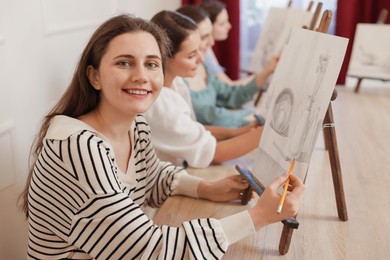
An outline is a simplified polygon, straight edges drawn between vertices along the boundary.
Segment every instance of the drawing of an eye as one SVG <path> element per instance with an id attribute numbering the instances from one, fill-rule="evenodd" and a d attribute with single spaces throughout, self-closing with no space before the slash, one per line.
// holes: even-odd
<path id="1" fill-rule="evenodd" d="M 292 90 L 290 88 L 286 88 L 280 92 L 275 101 L 274 109 L 273 109 L 271 122 L 270 124 L 273 129 L 278 133 L 283 136 L 287 137 L 291 118 L 294 99 Z"/>

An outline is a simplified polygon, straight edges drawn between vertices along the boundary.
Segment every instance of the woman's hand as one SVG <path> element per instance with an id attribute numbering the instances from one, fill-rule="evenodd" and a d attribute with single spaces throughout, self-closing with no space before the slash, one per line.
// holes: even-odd
<path id="1" fill-rule="evenodd" d="M 241 196 L 244 190 L 248 187 L 248 183 L 244 178 L 239 175 L 233 175 L 217 181 L 211 182 L 204 180 L 201 181 L 198 187 L 198 196 L 203 199 L 206 199 L 212 201 L 219 202 L 226 201 L 237 200 L 241 199 Z"/>
<path id="2" fill-rule="evenodd" d="M 240 128 L 235 128 L 233 129 L 234 133 L 235 134 L 230 137 L 233 137 L 238 136 L 248 132 L 254 130 L 258 127 L 260 127 L 260 125 L 256 122 L 258 121 L 254 121 L 252 122 L 251 122 L 247 125 L 239 127 Z"/>
<path id="3" fill-rule="evenodd" d="M 267 73 L 268 75 L 272 73 L 273 73 L 276 68 L 277 64 L 279 60 L 279 56 L 273 56 L 267 63 L 264 68 L 263 71 Z"/>
<path id="4" fill-rule="evenodd" d="M 276 67 L 279 60 L 279 56 L 275 56 L 270 59 L 262 70 L 256 74 L 256 84 L 259 89 L 263 89 L 267 80 L 268 76 L 273 73 Z"/>
<path id="5" fill-rule="evenodd" d="M 282 213 L 278 215 L 277 210 L 278 206 L 281 196 L 278 192 L 278 188 L 283 185 L 287 179 L 289 173 L 287 173 L 277 178 L 267 187 L 262 195 L 259 199 L 255 207 L 249 210 L 249 212 L 252 218 L 255 228 L 257 231 L 266 225 L 280 221 L 289 217 L 292 217 L 296 215 L 301 204 L 303 199 L 304 185 L 300 179 L 296 176 L 292 175 L 290 177 L 290 185 L 289 189 L 291 192 L 287 194 L 283 206 Z"/>

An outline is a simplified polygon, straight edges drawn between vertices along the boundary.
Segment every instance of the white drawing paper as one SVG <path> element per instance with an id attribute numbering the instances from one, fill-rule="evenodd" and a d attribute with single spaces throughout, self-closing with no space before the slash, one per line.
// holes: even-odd
<path id="1" fill-rule="evenodd" d="M 365 78 L 372 78 L 377 79 L 390 80 L 390 25 L 380 24 L 358 24 L 356 30 L 349 66 L 347 75 L 350 76 Z"/>
<path id="2" fill-rule="evenodd" d="M 268 112 L 261 140 L 256 156 L 252 171 L 267 186 L 276 177 L 288 171 L 291 161 L 295 159 L 294 175 L 297 175 L 303 179 L 308 168 L 312 152 L 322 125 L 323 120 L 329 104 L 344 57 L 348 39 L 303 29 L 294 29 L 292 35 L 281 56 L 269 87 L 273 91 L 270 108 Z"/>
<path id="3" fill-rule="evenodd" d="M 305 10 L 290 8 L 277 8 L 273 7 L 268 11 L 266 19 L 259 37 L 249 69 L 252 71 L 258 71 L 263 68 L 267 61 L 274 55 L 279 55 L 284 45 L 287 43 L 291 30 L 296 27 L 301 28 L 310 24 L 313 14 Z"/>

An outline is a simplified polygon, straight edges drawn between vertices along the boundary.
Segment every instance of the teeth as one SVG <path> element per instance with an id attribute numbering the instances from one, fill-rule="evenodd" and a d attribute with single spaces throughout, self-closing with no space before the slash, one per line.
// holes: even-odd
<path id="1" fill-rule="evenodd" d="M 144 90 L 125 90 L 127 93 L 131 94 L 142 95 L 146 95 L 148 92 Z"/>

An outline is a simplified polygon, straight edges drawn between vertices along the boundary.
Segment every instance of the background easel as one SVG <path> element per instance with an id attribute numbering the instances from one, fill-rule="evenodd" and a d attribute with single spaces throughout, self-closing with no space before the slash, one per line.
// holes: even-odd
<path id="1" fill-rule="evenodd" d="M 314 30 L 315 27 L 317 23 L 321 10 L 323 5 L 322 2 L 319 2 L 316 7 L 316 9 L 310 22 L 310 25 L 308 29 L 313 30 Z M 254 104 L 255 108 L 257 106 L 264 92 L 265 91 L 259 91 L 255 99 Z M 311 1 L 308 6 L 307 11 L 310 12 L 314 3 L 315 2 Z M 290 1 L 288 5 L 289 9 L 291 7 L 292 1 Z M 306 28 L 307 29 L 305 25 L 304 28 Z"/>
<path id="2" fill-rule="evenodd" d="M 313 17 L 311 21 L 310 25 L 308 29 L 313 30 L 314 30 L 318 20 L 323 4 L 322 2 L 319 2 L 316 7 L 316 10 L 314 12 Z"/>
<path id="3" fill-rule="evenodd" d="M 323 129 L 325 142 L 325 146 L 329 153 L 329 157 L 331 166 L 333 182 L 334 186 L 336 201 L 338 213 L 339 218 L 343 221 L 347 221 L 348 217 L 345 199 L 341 168 L 338 149 L 333 116 L 332 105 L 330 101 L 323 123 Z M 279 253 L 283 255 L 287 253 L 290 245 L 293 232 L 293 229 L 288 227 L 288 226 L 284 224 L 281 236 L 279 246 Z M 316 31 L 324 33 L 327 33 L 331 22 L 332 16 L 332 12 L 329 10 L 325 10 L 322 16 L 319 26 Z M 337 92 L 338 91 L 334 90 L 331 101 L 335 100 L 337 96 Z"/>
<path id="4" fill-rule="evenodd" d="M 386 22 L 388 14 L 388 10 L 384 8 L 381 10 L 376 23 L 379 24 L 383 24 Z M 367 77 L 357 77 L 357 83 L 355 87 L 355 93 L 358 93 L 360 89 L 362 81 L 364 78 L 369 79 L 377 80 L 381 80 L 385 82 L 388 81 L 379 78 Z M 355 77 L 353 76 L 351 75 L 351 77 Z"/>
<path id="5" fill-rule="evenodd" d="M 314 4 L 314 1 L 310 1 L 308 6 L 307 11 L 310 12 Z"/>

